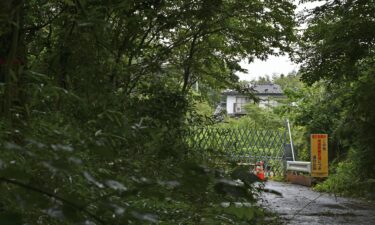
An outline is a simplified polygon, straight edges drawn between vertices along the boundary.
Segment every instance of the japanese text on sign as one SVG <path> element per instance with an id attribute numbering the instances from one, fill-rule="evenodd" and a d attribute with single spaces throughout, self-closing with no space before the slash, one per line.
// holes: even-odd
<path id="1" fill-rule="evenodd" d="M 311 134 L 311 150 L 312 176 L 315 177 L 327 177 L 328 175 L 328 135 L 326 134 Z"/>

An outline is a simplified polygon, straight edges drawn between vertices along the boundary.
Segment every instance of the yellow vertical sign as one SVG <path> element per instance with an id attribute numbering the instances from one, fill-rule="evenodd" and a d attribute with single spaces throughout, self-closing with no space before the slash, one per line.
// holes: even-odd
<path id="1" fill-rule="evenodd" d="M 326 134 L 311 134 L 311 159 L 312 169 L 311 167 L 312 173 L 312 177 L 327 177 L 328 175 L 328 135 Z"/>

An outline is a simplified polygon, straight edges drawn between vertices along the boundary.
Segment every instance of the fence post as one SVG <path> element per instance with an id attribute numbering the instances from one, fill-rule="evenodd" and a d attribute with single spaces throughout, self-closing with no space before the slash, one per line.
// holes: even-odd
<path id="1" fill-rule="evenodd" d="M 286 163 L 287 147 L 287 123 L 286 121 L 286 126 L 284 130 L 284 153 L 282 159 L 283 163 L 283 167 L 284 175 L 285 176 L 287 170 L 286 169 L 287 163 Z"/>
<path id="2" fill-rule="evenodd" d="M 293 161 L 295 161 L 295 157 L 294 150 L 293 141 L 291 131 L 289 120 L 288 118 L 287 121 L 287 125 L 289 134 L 290 142 L 291 149 L 292 153 L 292 157 Z"/>

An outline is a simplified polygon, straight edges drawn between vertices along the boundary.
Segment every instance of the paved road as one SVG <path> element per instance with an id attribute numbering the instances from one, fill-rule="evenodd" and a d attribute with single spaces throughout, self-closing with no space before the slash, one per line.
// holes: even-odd
<path id="1" fill-rule="evenodd" d="M 336 197 L 332 195 L 324 194 L 314 191 L 310 188 L 298 185 L 271 181 L 266 182 L 266 188 L 277 191 L 282 194 L 282 196 L 272 193 L 264 193 L 262 205 L 274 212 L 280 215 L 285 224 L 297 225 L 309 224 L 307 225 L 325 224 L 336 225 L 340 224 L 367 225 L 375 225 L 375 204 L 373 203 L 346 198 Z"/>

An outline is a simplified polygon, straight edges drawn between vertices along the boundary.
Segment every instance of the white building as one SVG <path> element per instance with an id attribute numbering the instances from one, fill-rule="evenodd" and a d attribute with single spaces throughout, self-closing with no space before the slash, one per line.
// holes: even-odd
<path id="1" fill-rule="evenodd" d="M 249 97 L 234 90 L 228 89 L 222 92 L 222 101 L 220 104 L 220 109 L 226 109 L 227 114 L 231 116 L 238 116 L 246 114 L 245 105 L 254 102 Z M 284 98 L 283 92 L 280 86 L 276 84 L 265 84 L 263 85 L 255 85 L 251 87 L 253 89 L 255 97 L 259 98 L 259 107 L 265 108 L 276 107 L 279 103 L 277 99 Z"/>

